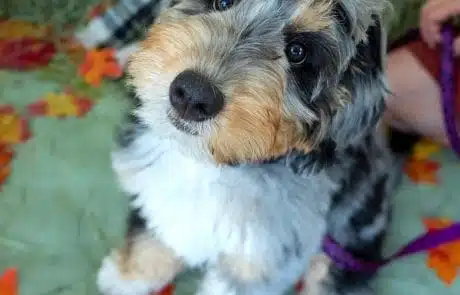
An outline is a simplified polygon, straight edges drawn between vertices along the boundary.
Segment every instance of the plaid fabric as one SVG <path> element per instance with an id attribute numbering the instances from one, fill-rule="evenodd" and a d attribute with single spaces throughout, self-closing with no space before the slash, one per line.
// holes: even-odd
<path id="1" fill-rule="evenodd" d="M 81 31 L 77 32 L 76 37 L 86 48 L 92 48 L 109 47 L 119 49 L 144 37 L 146 30 L 153 22 L 158 12 L 158 5 L 161 0 L 119 0 L 117 4 L 109 9 L 102 15 L 92 19 L 86 27 Z"/>

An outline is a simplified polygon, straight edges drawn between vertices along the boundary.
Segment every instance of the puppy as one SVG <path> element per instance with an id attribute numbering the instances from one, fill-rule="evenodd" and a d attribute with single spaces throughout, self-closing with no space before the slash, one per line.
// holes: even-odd
<path id="1" fill-rule="evenodd" d="M 385 37 L 381 16 L 387 4 L 384 0 L 160 0 L 161 12 L 140 50 L 133 55 L 129 65 L 129 83 L 133 90 L 133 107 L 118 133 L 118 148 L 113 154 L 113 166 L 124 192 L 131 198 L 126 243 L 104 259 L 98 277 L 99 290 L 106 295 L 144 295 L 160 290 L 186 268 L 203 268 L 205 274 L 197 295 L 282 295 L 305 273 L 312 258 L 319 254 L 323 237 L 328 234 L 358 258 L 371 261 L 380 259 L 382 243 L 388 223 L 389 196 L 392 185 L 391 159 L 377 131 L 387 91 L 384 70 Z M 310 294 L 367 294 L 372 292 L 369 283 L 370 275 L 351 272 L 325 262 L 322 277 L 309 286 Z"/>

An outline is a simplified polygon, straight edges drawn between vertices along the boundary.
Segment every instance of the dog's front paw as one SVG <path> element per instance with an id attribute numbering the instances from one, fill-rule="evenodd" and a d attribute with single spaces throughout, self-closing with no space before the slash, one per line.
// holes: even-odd
<path id="1" fill-rule="evenodd" d="M 150 282 L 145 281 L 140 279 L 129 278 L 121 274 L 118 268 L 118 266 L 113 256 L 107 256 L 103 261 L 97 277 L 97 285 L 100 292 L 105 295 L 147 295 L 156 290 L 155 286 Z"/>
<path id="2" fill-rule="evenodd" d="M 341 270 L 338 269 L 333 265 L 331 260 L 325 255 L 322 254 L 315 257 L 311 260 L 310 267 L 304 278 L 305 285 L 300 295 L 373 295 L 374 293 L 373 289 L 369 286 L 368 281 L 359 279 L 354 280 L 352 275 L 349 280 L 337 279 L 334 275 L 340 274 Z"/>
<path id="3" fill-rule="evenodd" d="M 323 287 L 323 283 L 328 277 L 329 268 L 331 261 L 327 256 L 323 255 L 317 255 L 311 259 L 308 271 L 304 277 L 303 282 L 304 280 L 304 287 L 300 295 L 323 295 L 324 293 Z"/>

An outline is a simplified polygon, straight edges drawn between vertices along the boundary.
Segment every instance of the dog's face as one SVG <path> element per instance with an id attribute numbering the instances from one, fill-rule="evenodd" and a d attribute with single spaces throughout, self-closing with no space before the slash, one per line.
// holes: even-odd
<path id="1" fill-rule="evenodd" d="M 141 119 L 159 135 L 178 141 L 188 149 L 204 152 L 218 163 L 239 163 L 265 160 L 283 155 L 293 149 L 307 153 L 327 139 L 340 142 L 348 139 L 373 124 L 381 106 L 382 91 L 382 47 L 379 17 L 385 1 L 378 0 L 163 0 L 164 8 L 139 51 L 132 58 L 129 67 L 131 82 L 142 104 L 137 111 Z"/>

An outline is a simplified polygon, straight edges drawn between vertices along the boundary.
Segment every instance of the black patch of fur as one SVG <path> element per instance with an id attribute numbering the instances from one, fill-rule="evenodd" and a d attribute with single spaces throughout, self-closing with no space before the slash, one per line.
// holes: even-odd
<path id="1" fill-rule="evenodd" d="M 114 138 L 117 145 L 121 148 L 126 148 L 130 146 L 137 137 L 139 133 L 146 128 L 146 127 L 136 115 L 131 111 L 141 107 L 141 102 L 132 90 L 129 90 L 127 97 L 130 105 L 129 110 L 125 115 L 120 125 L 116 129 Z"/>
<path id="2" fill-rule="evenodd" d="M 126 97 L 128 100 L 128 102 L 132 108 L 138 108 L 142 106 L 142 103 L 140 99 L 136 94 L 134 88 L 131 87 L 127 89 L 127 93 Z"/>
<path id="3" fill-rule="evenodd" d="M 383 63 L 381 55 L 382 51 L 381 28 L 378 20 L 376 20 L 376 25 L 369 27 L 367 32 L 368 38 L 368 42 L 361 42 L 357 47 L 357 51 L 354 57 L 350 60 L 350 64 L 348 68 L 344 73 L 341 80 L 341 84 L 354 93 L 355 91 L 356 79 L 360 77 L 363 81 L 370 80 L 376 80 L 383 71 Z M 380 109 L 384 109 L 384 102 L 383 98 L 374 98 L 383 100 L 377 107 Z"/>
<path id="4" fill-rule="evenodd" d="M 367 33 L 368 38 L 367 42 L 362 42 L 358 45 L 357 49 L 357 53 L 352 63 L 353 65 L 358 67 L 361 71 L 367 74 L 371 73 L 375 77 L 383 71 L 382 48 L 382 30 L 380 22 L 378 18 L 374 17 L 375 24 L 369 27 Z"/>
<path id="5" fill-rule="evenodd" d="M 125 117 L 121 125 L 116 129 L 115 136 L 115 141 L 119 148 L 126 148 L 130 146 L 135 140 L 138 136 L 139 132 L 143 127 L 140 120 L 136 115 L 132 113 L 128 113 Z"/>
<path id="6" fill-rule="evenodd" d="M 365 202 L 362 206 L 361 210 L 357 211 L 351 218 L 350 222 L 352 227 L 357 231 L 362 228 L 372 224 L 374 221 L 376 216 L 382 215 L 382 206 L 384 198 L 386 198 L 386 192 L 385 188 L 388 177 L 387 175 L 383 175 L 374 185 L 372 190 L 371 195 L 367 196 Z"/>
<path id="7" fill-rule="evenodd" d="M 342 75 L 340 81 L 341 87 L 347 89 L 351 95 L 351 102 L 343 109 L 337 111 L 333 120 L 334 124 L 329 130 L 326 137 L 336 139 L 337 145 L 341 148 L 353 143 L 359 141 L 361 136 L 365 136 L 370 130 L 374 128 L 381 117 L 385 108 L 385 104 L 384 95 L 386 91 L 384 83 L 381 77 L 383 73 L 382 46 L 382 35 L 380 24 L 377 18 L 375 18 L 375 24 L 368 28 L 367 32 L 368 36 L 368 42 L 362 42 L 357 46 L 357 50 L 354 57 L 350 60 L 349 65 Z"/>
<path id="8" fill-rule="evenodd" d="M 265 161 L 261 164 L 273 163 L 277 162 L 282 163 L 290 168 L 293 173 L 299 175 L 313 173 L 317 173 L 327 167 L 329 167 L 336 162 L 336 146 L 335 142 L 331 140 L 328 140 L 321 143 L 318 148 L 308 153 L 304 153 L 296 150 L 291 151 L 286 155 L 267 161 Z"/>
<path id="9" fill-rule="evenodd" d="M 343 226 L 348 228 L 353 234 L 348 238 L 355 240 L 348 244 L 342 245 L 347 252 L 357 259 L 368 262 L 378 262 L 383 259 L 382 252 L 383 245 L 386 229 L 376 233 L 373 237 L 368 240 L 361 239 L 359 233 L 368 226 L 372 225 L 378 216 L 390 214 L 387 212 L 383 212 L 383 202 L 387 197 L 385 188 L 388 176 L 383 174 L 374 184 L 371 191 L 359 209 L 353 212 L 351 217 Z M 332 294 L 351 294 L 358 293 L 359 290 L 370 288 L 369 284 L 375 273 L 369 272 L 358 272 L 340 267 L 339 265 L 332 264 L 330 268 L 331 285 L 327 287 L 333 290 Z M 354 193 L 349 194 L 349 187 L 345 184 L 341 190 L 334 195 L 333 203 L 337 206 L 346 201 L 346 198 L 354 198 Z M 359 183 L 370 181 L 366 178 L 362 178 Z"/>
<path id="10" fill-rule="evenodd" d="M 313 91 L 318 84 L 318 78 L 321 76 L 332 78 L 338 76 L 338 71 L 339 57 L 337 51 L 333 49 L 336 47 L 333 40 L 329 39 L 326 34 L 319 32 L 313 32 L 295 33 L 288 31 L 285 34 L 286 44 L 297 42 L 302 44 L 305 46 L 307 53 L 307 58 L 304 63 L 291 66 L 291 71 L 293 75 L 303 103 L 310 108 L 322 109 L 323 105 L 319 106 L 312 105 L 312 97 Z"/>
<path id="11" fill-rule="evenodd" d="M 320 143 L 318 148 L 311 152 L 309 155 L 315 163 L 314 167 L 312 167 L 314 171 L 319 172 L 319 171 L 331 166 L 336 160 L 336 144 L 333 140 L 329 139 Z"/>
<path id="12" fill-rule="evenodd" d="M 341 2 L 337 2 L 334 7 L 333 10 L 333 14 L 336 18 L 338 22 L 343 28 L 344 32 L 347 34 L 351 34 L 351 23 L 348 15 Z"/>
<path id="13" fill-rule="evenodd" d="M 126 234 L 128 238 L 133 237 L 145 231 L 146 229 L 146 221 L 140 214 L 140 210 L 138 209 L 131 209 L 128 216 L 127 223 L 127 230 Z"/>
<path id="14" fill-rule="evenodd" d="M 367 151 L 364 149 L 360 147 L 353 147 L 351 146 L 345 149 L 345 153 L 346 157 L 353 158 L 355 163 L 354 167 L 351 169 L 350 173 L 352 176 L 352 178 L 355 178 L 357 174 L 359 175 L 361 174 L 365 176 L 368 175 L 371 171 L 371 164 L 368 158 Z"/>
<path id="15" fill-rule="evenodd" d="M 383 243 L 387 228 L 384 227 L 375 231 L 372 236 L 363 236 L 362 232 L 375 224 L 377 218 L 385 217 L 389 218 L 389 208 L 385 207 L 383 203 L 388 202 L 388 184 L 390 171 L 384 170 L 374 163 L 384 160 L 384 147 L 378 145 L 372 133 L 363 137 L 362 144 L 348 147 L 339 155 L 338 166 L 349 171 L 347 175 L 341 177 L 339 181 L 340 186 L 333 196 L 330 213 L 328 219 L 328 229 L 333 238 L 337 240 L 341 237 L 340 243 L 342 247 L 356 258 L 369 262 L 378 262 L 382 260 L 382 253 Z M 334 263 L 330 268 L 330 284 L 326 287 L 331 290 L 331 294 L 354 294 L 370 288 L 369 283 L 375 273 L 365 273 L 344 269 Z M 343 220 L 342 213 L 351 216 L 347 219 Z"/>

